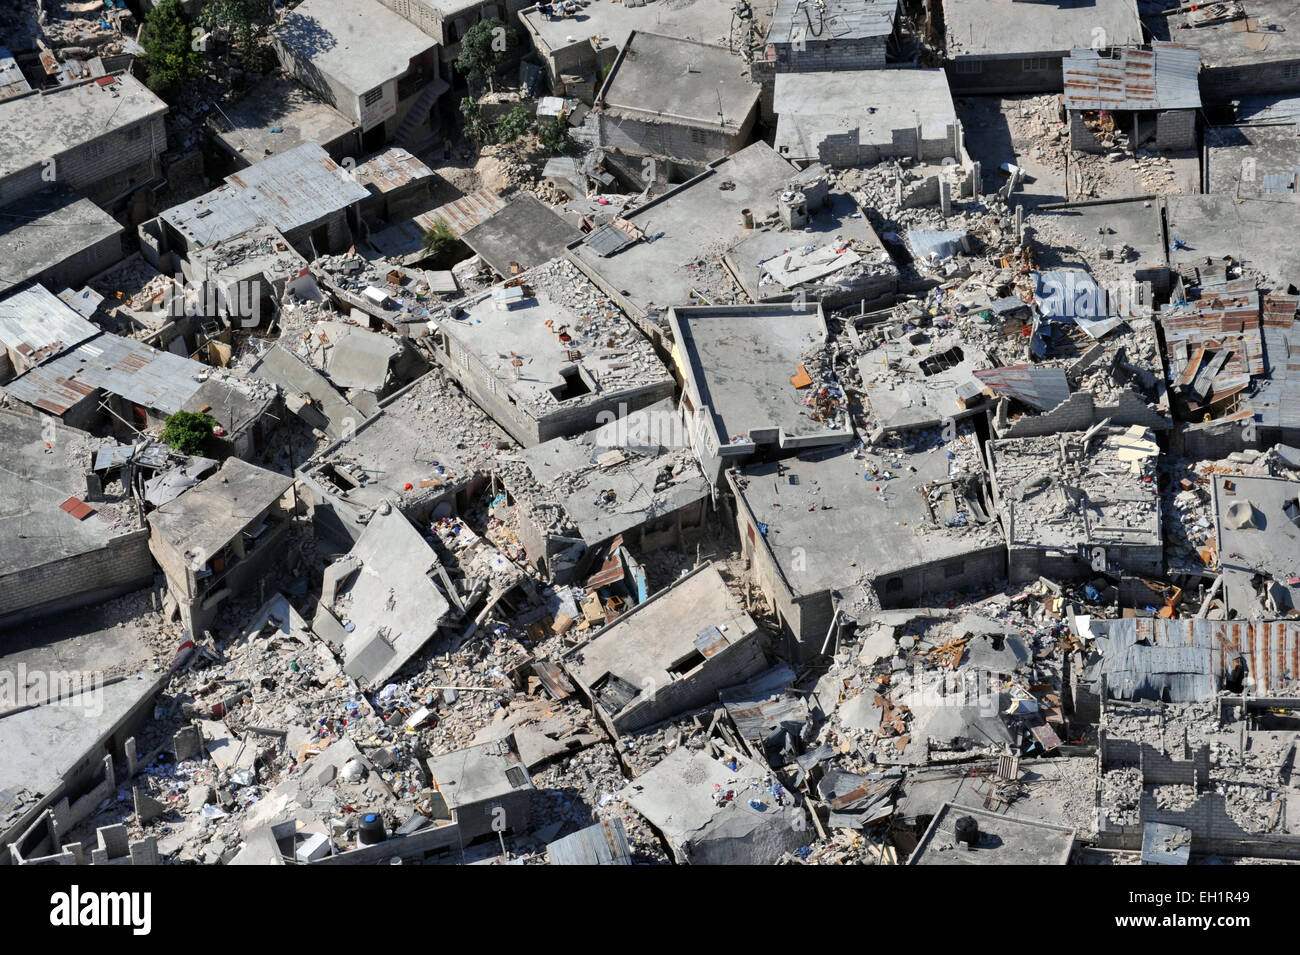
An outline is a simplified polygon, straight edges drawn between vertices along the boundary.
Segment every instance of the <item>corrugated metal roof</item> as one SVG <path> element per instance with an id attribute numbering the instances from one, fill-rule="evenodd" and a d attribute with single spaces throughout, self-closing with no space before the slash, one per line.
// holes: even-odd
<path id="1" fill-rule="evenodd" d="M 21 71 L 11 53 L 6 47 L 0 47 L 0 100 L 31 91 L 32 88 Z"/>
<path id="2" fill-rule="evenodd" d="M 308 142 L 228 176 L 226 185 L 164 212 L 161 217 L 198 246 L 208 246 L 268 223 L 283 233 L 317 222 L 367 197 L 369 193 L 330 158 L 317 143 Z"/>
<path id="3" fill-rule="evenodd" d="M 363 186 L 373 185 L 379 193 L 386 193 L 408 183 L 433 176 L 433 172 L 426 164 L 406 150 L 398 147 L 393 147 L 357 166 L 353 171 L 354 179 Z"/>
<path id="4" fill-rule="evenodd" d="M 41 285 L 32 285 L 0 300 L 0 344 L 18 356 L 15 371 L 21 373 L 99 334 L 100 330 Z"/>
<path id="5" fill-rule="evenodd" d="M 1251 378 L 1265 376 L 1268 372 L 1260 319 L 1260 296 L 1256 290 L 1215 295 L 1186 304 L 1164 307 L 1160 320 L 1165 339 L 1170 382 L 1203 394 L 1212 383 L 1212 391 L 1219 395 L 1248 384 Z"/>
<path id="6" fill-rule="evenodd" d="M 1022 364 L 991 369 L 974 370 L 973 375 L 997 394 L 1013 397 L 1038 410 L 1046 412 L 1055 408 L 1069 397 L 1070 391 L 1067 375 L 1061 368 Z"/>
<path id="7" fill-rule="evenodd" d="M 505 207 L 506 203 L 504 199 L 491 189 L 484 187 L 426 213 L 416 217 L 416 221 L 426 230 L 433 227 L 436 222 L 440 220 L 446 223 L 457 236 L 463 236 L 467 231 L 480 224 Z"/>
<path id="8" fill-rule="evenodd" d="M 897 0 L 829 0 L 823 3 L 815 3 L 810 0 L 779 0 L 773 11 L 768 37 L 768 43 L 790 43 L 856 39 L 887 36 L 893 31 L 895 17 L 898 6 Z"/>
<path id="9" fill-rule="evenodd" d="M 1220 621 L 1201 619 L 1124 618 L 1091 621 L 1101 658 L 1088 668 L 1090 678 L 1106 675 L 1109 694 L 1123 698 L 1160 699 L 1165 693 L 1172 702 L 1190 702 L 1208 698 L 1224 686 L 1239 656 L 1245 658 L 1249 674 L 1255 681 L 1254 693 L 1266 696 L 1300 676 L 1300 620 L 1247 621 L 1243 620 Z"/>
<path id="10" fill-rule="evenodd" d="M 1116 56 L 1108 56 L 1094 50 L 1076 50 L 1063 63 L 1065 101 L 1067 109 L 1104 110 L 1143 110 L 1198 109 L 1201 104 L 1198 81 L 1200 51 L 1175 44 L 1156 42 L 1150 49 L 1130 48 L 1120 50 Z"/>
<path id="11" fill-rule="evenodd" d="M 155 349 L 146 344 L 106 333 L 101 334 L 28 371 L 4 387 L 13 397 L 60 417 L 96 390 L 104 390 L 139 405 L 169 414 L 179 411 L 187 400 L 199 390 L 206 367 L 189 359 Z"/>
<path id="12" fill-rule="evenodd" d="M 551 865 L 632 865 L 631 853 L 621 818 L 613 817 L 602 821 L 549 844 L 546 848 Z"/>

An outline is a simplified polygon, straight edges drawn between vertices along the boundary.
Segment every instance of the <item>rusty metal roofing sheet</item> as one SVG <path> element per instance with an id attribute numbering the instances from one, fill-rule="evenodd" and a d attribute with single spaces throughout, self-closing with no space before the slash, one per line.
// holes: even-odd
<path id="1" fill-rule="evenodd" d="M 425 229 L 432 228 L 439 219 L 446 223 L 457 236 L 461 236 L 474 227 L 480 224 L 505 207 L 506 201 L 494 191 L 484 187 L 417 217 L 416 221 Z"/>
<path id="2" fill-rule="evenodd" d="M 41 285 L 32 285 L 0 300 L 0 344 L 16 356 L 15 371 L 21 373 L 99 334 L 100 330 Z"/>
<path id="3" fill-rule="evenodd" d="M 1068 109 L 1103 110 L 1145 110 L 1198 109 L 1201 105 L 1198 81 L 1199 51 L 1175 44 L 1156 42 L 1149 49 L 1129 48 L 1120 50 L 1113 57 L 1096 50 L 1076 50 L 1063 62 L 1065 102 Z"/>
<path id="4" fill-rule="evenodd" d="M 1257 694 L 1264 695 L 1281 690 L 1300 675 L 1300 620 L 1228 621 L 1197 619 L 1128 618 L 1092 621 L 1092 632 L 1103 634 L 1098 646 L 1103 658 L 1090 668 L 1090 675 L 1106 675 L 1109 693 L 1124 698 L 1158 698 L 1164 691 L 1173 702 L 1189 702 L 1204 699 L 1223 688 L 1239 657 L 1244 657 Z"/>
<path id="5" fill-rule="evenodd" d="M 358 166 L 352 171 L 356 181 L 363 186 L 373 186 L 380 193 L 386 193 L 409 183 L 434 176 L 433 172 L 426 164 L 406 150 L 398 147 L 392 147 Z"/>
<path id="6" fill-rule="evenodd" d="M 9 50 L 4 47 L 0 47 L 0 100 L 25 93 L 30 92 L 32 88 L 26 79 Z"/>
<path id="7" fill-rule="evenodd" d="M 117 395 L 137 404 L 169 415 L 180 410 L 186 401 L 199 390 L 206 367 L 189 359 L 158 350 L 146 344 L 106 333 L 101 334 L 30 370 L 4 387 L 13 397 L 60 417 L 98 389 Z"/>
<path id="8" fill-rule="evenodd" d="M 1248 292 L 1216 295 L 1185 304 L 1164 308 L 1160 320 L 1165 338 L 1170 382 L 1191 385 L 1203 371 L 1209 370 L 1214 392 L 1222 392 L 1245 385 L 1252 378 L 1265 376 L 1268 372 L 1261 323 L 1260 293 L 1253 290 Z"/>

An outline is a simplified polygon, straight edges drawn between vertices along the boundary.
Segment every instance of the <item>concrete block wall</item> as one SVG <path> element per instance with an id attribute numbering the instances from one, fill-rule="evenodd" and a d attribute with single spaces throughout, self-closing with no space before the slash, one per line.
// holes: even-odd
<path id="1" fill-rule="evenodd" d="M 630 155 L 658 157 L 702 165 L 724 158 L 732 152 L 732 138 L 724 132 L 664 122 L 647 122 L 624 115 L 613 115 L 601 112 L 598 119 L 602 146 Z"/>
<path id="2" fill-rule="evenodd" d="M 0 621 L 6 621 L 21 613 L 32 616 L 78 606 L 149 585 L 153 580 L 154 567 L 148 544 L 148 531 L 140 530 L 115 539 L 103 548 L 20 570 L 0 577 Z"/>
<path id="3" fill-rule="evenodd" d="M 874 578 L 873 584 L 884 608 L 924 606 L 937 594 L 947 591 L 985 588 L 1007 574 L 1006 547 L 998 543 L 964 554 L 931 562 Z"/>
<path id="4" fill-rule="evenodd" d="M 1100 154 L 1106 151 L 1094 134 L 1083 121 L 1082 111 L 1072 109 L 1069 113 L 1069 145 L 1072 150 L 1088 153 Z"/>
<path id="5" fill-rule="evenodd" d="M 802 50 L 789 43 L 770 43 L 774 58 L 756 61 L 753 65 L 753 74 L 756 80 L 769 79 L 780 72 L 811 72 L 880 69 L 886 66 L 886 37 L 865 37 L 846 40 L 823 40 L 807 39 Z"/>
<path id="6" fill-rule="evenodd" d="M 1047 60 L 1045 69 L 1029 69 L 1032 60 L 1018 58 L 990 59 L 960 58 L 945 65 L 953 96 L 974 94 L 1057 92 L 1063 89 L 1062 57 L 1034 58 Z M 957 65 L 978 66 L 978 71 L 971 72 Z"/>
<path id="7" fill-rule="evenodd" d="M 111 131 L 76 146 L 55 157 L 51 168 L 40 161 L 7 177 L 0 184 L 0 201 L 7 203 L 32 195 L 54 184 L 69 186 L 94 201 L 103 202 L 137 184 L 159 175 L 161 171 L 161 157 L 167 148 L 164 116 L 160 114 Z"/>
<path id="8" fill-rule="evenodd" d="M 1184 109 L 1186 110 L 1169 110 L 1158 113 L 1156 121 L 1157 130 L 1156 139 L 1158 149 L 1184 150 L 1196 148 L 1196 110 Z"/>
<path id="9" fill-rule="evenodd" d="M 33 279 L 51 288 L 61 288 L 65 286 L 80 288 L 88 279 L 121 261 L 124 254 L 123 231 L 119 230 L 94 243 L 83 248 L 34 275 Z"/>
<path id="10" fill-rule="evenodd" d="M 638 699 L 610 719 L 612 732 L 622 735 L 651 725 L 692 709 L 716 702 L 719 690 L 743 682 L 768 667 L 760 638 L 756 636 L 734 645 L 730 645 L 710 658 L 691 675 L 658 687 L 644 700 Z"/>
<path id="11" fill-rule="evenodd" d="M 1097 406 L 1090 391 L 1076 392 L 1051 411 L 1035 415 L 1025 414 L 997 434 L 1002 438 L 1038 436 L 1084 430 L 1109 417 L 1113 424 L 1125 426 L 1138 425 L 1162 430 L 1170 426 L 1169 420 L 1149 408 L 1133 391 L 1122 391 L 1116 405 Z"/>
<path id="12" fill-rule="evenodd" d="M 1228 67 L 1217 67 L 1201 66 L 1200 85 L 1205 102 L 1223 103 L 1250 93 L 1271 92 L 1300 92 L 1300 58 L 1273 62 L 1253 62 L 1246 66 Z"/>

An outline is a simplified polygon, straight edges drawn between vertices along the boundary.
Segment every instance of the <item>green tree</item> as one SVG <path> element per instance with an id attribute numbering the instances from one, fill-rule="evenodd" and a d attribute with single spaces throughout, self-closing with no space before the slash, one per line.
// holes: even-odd
<path id="1" fill-rule="evenodd" d="M 566 121 L 560 117 L 552 122 L 538 122 L 538 133 L 540 144 L 547 155 L 567 154 L 574 145 L 569 135 Z"/>
<path id="2" fill-rule="evenodd" d="M 235 51 L 237 59 L 245 69 L 263 73 L 268 67 L 269 47 L 267 41 L 269 26 L 266 19 L 266 6 L 262 0 L 208 0 L 199 11 L 198 21 L 201 26 L 212 31 L 222 31 Z"/>
<path id="3" fill-rule="evenodd" d="M 156 91 L 164 92 L 186 83 L 195 82 L 203 76 L 202 54 L 190 20 L 185 16 L 179 0 L 161 0 L 145 18 L 141 35 L 147 84 Z"/>
<path id="4" fill-rule="evenodd" d="M 477 100 L 472 97 L 464 97 L 460 104 L 460 111 L 465 122 L 465 133 L 478 147 L 493 142 L 492 130 L 482 116 L 481 107 Z"/>
<path id="5" fill-rule="evenodd" d="M 218 422 L 209 415 L 181 410 L 168 417 L 162 435 L 162 441 L 182 453 L 192 455 L 202 453 L 206 447 Z"/>
<path id="6" fill-rule="evenodd" d="M 516 56 L 518 49 L 518 36 L 498 18 L 488 18 L 477 23 L 467 31 L 461 41 L 461 48 L 455 62 L 457 70 L 466 76 L 471 88 L 482 83 L 486 78 L 490 90 L 492 78 L 503 65 Z"/>
<path id="7" fill-rule="evenodd" d="M 425 253 L 437 265 L 450 266 L 468 257 L 472 252 L 444 220 L 439 219 L 424 233 L 422 245 Z"/>
<path id="8" fill-rule="evenodd" d="M 495 138 L 497 143 L 507 143 L 512 142 L 527 132 L 532 127 L 533 117 L 527 107 L 521 105 L 513 108 L 497 125 L 495 131 Z"/>

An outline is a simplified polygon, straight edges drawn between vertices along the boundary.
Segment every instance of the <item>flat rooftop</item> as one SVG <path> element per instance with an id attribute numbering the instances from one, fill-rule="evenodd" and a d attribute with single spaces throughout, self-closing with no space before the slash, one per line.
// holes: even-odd
<path id="1" fill-rule="evenodd" d="M 1297 182 L 1300 165 L 1300 99 L 1264 99 L 1254 96 L 1237 108 L 1237 125 L 1207 127 L 1204 131 L 1205 153 L 1210 193 L 1231 196 L 1294 195 L 1300 192 Z"/>
<path id="2" fill-rule="evenodd" d="M 311 142 L 326 146 L 346 136 L 357 128 L 351 120 L 293 80 L 271 75 L 259 82 L 239 101 L 223 108 L 223 113 L 210 116 L 209 123 L 214 136 L 226 144 L 227 148 L 251 164 Z"/>
<path id="3" fill-rule="evenodd" d="M 892 339 L 858 357 L 857 364 L 872 414 L 880 427 L 889 430 L 922 426 L 936 426 L 946 418 L 958 418 L 972 413 L 984 403 L 983 386 L 973 372 L 992 366 L 988 356 L 977 343 L 956 333 L 938 333 L 931 328 L 914 330 Z"/>
<path id="4" fill-rule="evenodd" d="M 627 214 L 625 219 L 652 241 L 641 240 L 607 256 L 584 240 L 569 249 L 568 256 L 615 293 L 624 307 L 639 316 L 658 315 L 671 306 L 703 301 L 715 305 L 741 301 L 739 281 L 719 262 L 726 255 L 746 286 L 757 287 L 763 275 L 760 262 L 798 245 L 839 250 L 844 239 L 852 238 L 872 267 L 894 267 L 877 261 L 884 252 L 878 238 L 850 196 L 831 192 L 831 208 L 814 212 L 807 229 L 792 232 L 783 228 L 775 218 L 781 195 L 804 175 L 762 141 L 714 163 L 703 174 Z M 745 229 L 740 213 L 747 208 L 762 227 Z"/>
<path id="5" fill-rule="evenodd" d="M 661 443 L 682 435 L 681 421 L 669 398 L 584 434 L 569 438 L 557 438 L 523 450 L 519 453 L 537 481 L 552 492 L 589 545 L 594 545 L 709 496 L 709 485 L 685 441 L 668 447 Z M 613 503 L 604 503 L 601 492 L 614 490 Z M 665 469 L 671 476 L 663 480 Z"/>
<path id="6" fill-rule="evenodd" d="M 1143 36 L 1136 0 L 1056 0 L 1052 2 L 1024 2 L 1020 0 L 943 0 L 946 52 L 948 58 L 967 57 L 981 58 L 1020 57 L 1052 54 L 1065 56 L 1075 49 L 1091 49 L 1096 35 L 1104 36 L 1108 46 L 1126 46 L 1142 44 Z"/>
<path id="7" fill-rule="evenodd" d="M 582 237 L 581 233 L 552 209 L 530 194 L 522 193 L 508 201 L 504 208 L 465 232 L 460 238 L 500 276 L 510 277 L 512 264 L 523 270 L 530 269 L 563 255 L 566 245 Z"/>
<path id="8" fill-rule="evenodd" d="M 442 755 L 428 758 L 426 764 L 434 786 L 444 798 L 448 807 L 452 810 L 508 795 L 516 790 L 534 788 L 531 778 L 522 763 L 512 735 L 501 739 L 471 746 Z"/>
<path id="9" fill-rule="evenodd" d="M 0 488 L 3 492 L 0 508 L 0 538 L 7 542 L 0 550 L 0 576 L 104 548 L 115 539 L 140 528 L 134 506 L 125 498 L 109 493 L 105 502 L 91 502 L 92 513 L 80 520 L 61 506 L 72 498 L 82 499 L 87 491 L 83 471 L 89 464 L 89 452 L 100 444 L 82 432 L 62 426 L 49 418 L 0 409 L 0 443 L 7 451 L 0 472 Z"/>
<path id="10" fill-rule="evenodd" d="M 545 53 L 588 42 L 591 37 L 599 37 L 602 46 L 624 47 L 631 31 L 640 30 L 712 44 L 725 43 L 731 27 L 733 4 L 728 0 L 696 0 L 684 3 L 673 0 L 655 0 L 635 6 L 613 0 L 586 0 L 580 4 L 576 17 L 544 16 L 535 6 L 521 11 L 518 17 L 534 36 L 539 48 Z"/>
<path id="11" fill-rule="evenodd" d="M 907 865 L 1064 865 L 1068 863 L 1074 846 L 1075 834 L 1072 829 L 946 802 L 936 815 L 909 858 Z M 955 828 L 957 820 L 972 817 L 978 825 L 979 839 L 973 849 L 957 842 Z"/>
<path id="12" fill-rule="evenodd" d="M 683 675 L 673 667 L 699 650 L 703 657 L 700 663 L 728 646 L 753 636 L 759 628 L 727 586 L 715 565 L 709 563 L 678 581 L 603 628 L 584 644 L 565 655 L 565 666 L 584 686 L 593 687 L 606 673 L 618 678 L 640 691 L 648 686 L 667 687 Z M 700 631 L 715 626 L 721 634 L 721 642 L 715 637 L 706 644 L 707 652 L 700 650 Z"/>
<path id="13" fill-rule="evenodd" d="M 95 753 L 102 759 L 104 745 L 134 708 L 145 705 L 159 688 L 146 626 L 123 612 L 124 603 L 111 601 L 107 604 L 63 613 L 6 630 L 0 672 L 13 676 L 22 665 L 29 675 L 48 674 L 50 679 L 67 678 L 62 691 L 84 688 L 85 692 L 6 716 L 0 723 L 0 789 L 17 795 L 19 804 L 36 802 L 37 797 L 58 791 L 65 775 Z M 46 698 L 50 680 L 33 679 L 27 690 L 37 698 Z M 9 709 L 16 700 L 0 700 L 0 709 Z M 113 677 L 127 678 L 105 686 Z"/>
<path id="14" fill-rule="evenodd" d="M 737 135 L 757 106 L 761 88 L 746 77 L 744 59 L 723 47 L 639 30 L 632 34 L 612 67 L 597 98 L 596 107 L 618 117 L 701 127 Z"/>
<path id="15" fill-rule="evenodd" d="M 207 246 L 268 223 L 283 234 L 321 220 L 366 198 L 370 194 L 315 143 L 306 143 L 227 176 L 226 184 L 208 193 L 164 211 L 160 216 L 183 236 L 191 247 Z"/>
<path id="16" fill-rule="evenodd" d="M 974 434 L 961 434 L 945 444 L 937 430 L 912 432 L 908 442 L 856 454 L 848 448 L 806 452 L 779 462 L 765 462 L 736 470 L 731 480 L 751 513 L 768 527 L 764 540 L 791 590 L 799 594 L 849 589 L 863 577 L 877 578 L 988 548 L 1002 548 L 1004 539 L 1000 526 L 972 507 L 961 481 L 982 479 L 983 471 Z M 853 533 L 844 533 L 847 522 L 853 524 Z M 959 484 L 942 486 L 952 478 Z"/>
<path id="17" fill-rule="evenodd" d="M 910 132 L 920 125 L 922 140 L 942 139 L 958 120 L 945 71 L 938 69 L 874 70 L 838 72 L 781 73 L 775 76 L 774 109 L 779 118 L 774 145 L 778 153 L 792 159 L 817 157 L 823 139 L 856 133 L 860 143 L 887 146 L 894 144 L 897 132 Z"/>
<path id="18" fill-rule="evenodd" d="M 446 316 L 437 320 L 442 331 L 471 352 L 517 403 L 537 418 L 606 400 L 619 392 L 666 384 L 672 380 L 647 340 L 608 297 L 566 260 L 555 260 L 522 275 L 526 293 L 510 305 L 499 304 L 496 297 L 520 291 L 500 285 L 448 307 Z"/>
<path id="19" fill-rule="evenodd" d="M 97 78 L 86 83 L 0 100 L 0 126 L 7 132 L 0 144 L 0 181 L 18 171 L 62 155 L 72 149 L 154 116 L 160 116 L 168 110 L 167 104 L 131 75 L 123 73 Z"/>
<path id="20" fill-rule="evenodd" d="M 215 555 L 261 513 L 270 507 L 294 485 L 294 478 L 232 458 L 226 460 L 220 469 L 175 499 L 153 511 L 147 518 L 151 528 L 175 553 L 196 552 L 202 555 Z"/>
<path id="21" fill-rule="evenodd" d="M 297 275 L 309 266 L 307 261 L 289 245 L 281 233 L 269 226 L 260 226 L 252 230 L 223 240 L 210 246 L 196 249 L 189 256 L 194 281 L 210 281 L 216 283 L 225 283 L 261 277 L 271 282 L 286 280 Z"/>
<path id="22" fill-rule="evenodd" d="M 285 16 L 276 32 L 276 40 L 317 69 L 360 96 L 406 73 L 412 59 L 437 47 L 437 41 L 420 31 L 416 26 L 375 0 L 350 0 L 346 4 L 330 0 L 307 0 Z"/>
<path id="23" fill-rule="evenodd" d="M 1199 49 L 1203 68 L 1257 66 L 1274 61 L 1300 58 L 1300 12 L 1291 0 L 1245 0 L 1242 4 L 1247 18 L 1194 27 L 1190 26 L 1190 14 L 1176 12 L 1168 15 L 1148 14 L 1146 24 L 1157 39 L 1167 39 Z M 1177 4 L 1161 4 L 1163 9 L 1174 8 Z"/>
<path id="24" fill-rule="evenodd" d="M 1300 525 L 1293 521 L 1300 521 L 1300 482 L 1271 477 L 1214 474 L 1213 499 L 1215 530 L 1220 566 L 1242 571 L 1248 579 L 1242 583 L 1245 592 L 1234 595 L 1232 583 L 1228 582 L 1230 607 L 1247 617 L 1254 601 L 1249 579 L 1256 574 L 1266 575 L 1285 588 L 1296 589 L 1299 585 L 1290 585 L 1288 581 L 1300 575 Z M 1236 503 L 1250 506 L 1250 523 L 1245 526 L 1235 526 L 1228 509 Z M 1247 593 L 1252 597 L 1248 602 L 1242 599 Z"/>
<path id="25" fill-rule="evenodd" d="M 118 222 L 88 199 L 70 189 L 53 187 L 0 208 L 0 254 L 5 262 L 0 278 L 0 292 L 71 262 L 83 252 L 115 236 L 120 237 L 125 230 Z"/>
<path id="26" fill-rule="evenodd" d="M 806 391 L 796 388 L 790 380 L 805 357 L 824 349 L 828 331 L 820 307 L 770 306 L 690 307 L 672 309 L 671 318 L 679 365 L 691 384 L 702 409 L 709 409 L 709 422 L 719 446 L 779 442 L 784 446 L 792 439 L 813 439 L 808 443 L 837 443 L 850 440 L 851 432 L 813 420 L 805 403 Z"/>
<path id="27" fill-rule="evenodd" d="M 328 447 L 302 467 L 304 472 L 359 510 L 369 512 L 385 501 L 403 504 L 416 503 L 423 495 L 434 499 L 490 469 L 497 442 L 508 440 L 497 425 L 442 377 L 441 370 L 433 370 L 423 376 L 384 406 L 383 412 L 356 426 L 351 436 Z"/>
<path id="28" fill-rule="evenodd" d="M 1300 210 L 1300 196 L 1270 195 L 1256 198 L 1227 195 L 1170 195 L 1165 197 L 1167 229 L 1170 245 L 1168 260 L 1171 266 L 1200 265 L 1207 259 L 1220 260 L 1230 255 L 1248 270 L 1259 274 L 1270 288 L 1283 291 L 1300 278 L 1300 246 L 1293 241 L 1294 221 Z M 1173 248 L 1177 239 L 1186 247 Z"/>

